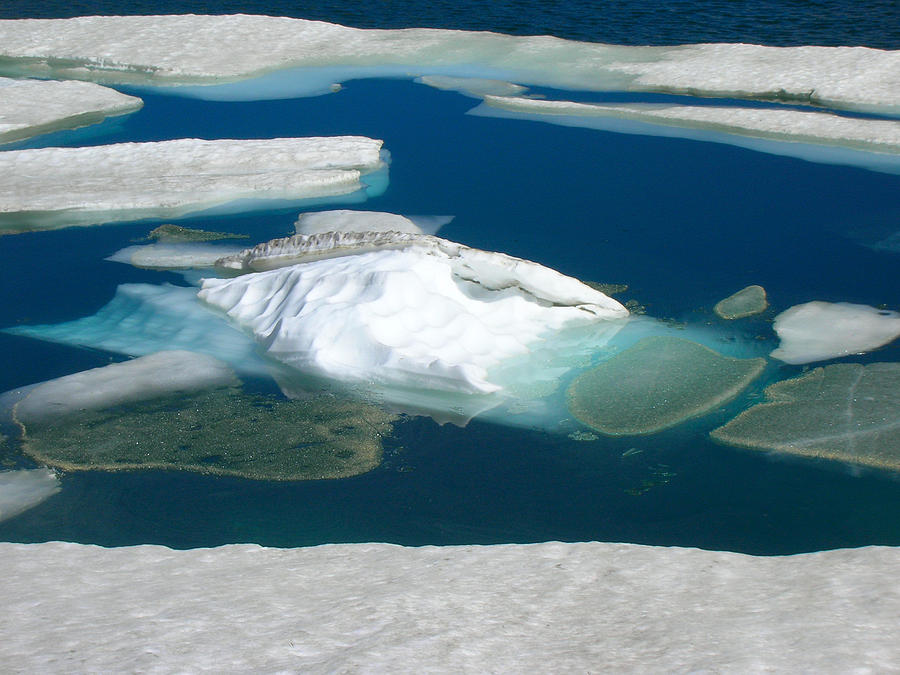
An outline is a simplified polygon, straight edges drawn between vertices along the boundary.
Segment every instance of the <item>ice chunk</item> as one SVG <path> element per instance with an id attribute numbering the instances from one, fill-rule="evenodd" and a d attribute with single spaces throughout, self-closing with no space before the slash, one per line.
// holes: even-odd
<path id="1" fill-rule="evenodd" d="M 55 473 L 47 469 L 4 471 L 0 472 L 0 522 L 11 518 L 39 504 L 60 490 L 60 483 Z"/>
<path id="2" fill-rule="evenodd" d="M 732 320 L 749 317 L 763 312 L 768 306 L 765 289 L 758 285 L 751 285 L 718 302 L 714 308 L 715 315 L 727 320 Z"/>
<path id="3" fill-rule="evenodd" d="M 113 406 L 156 398 L 166 395 L 234 384 L 236 380 L 234 372 L 224 363 L 205 354 L 177 350 L 159 352 L 131 360 L 85 371 L 41 383 L 31 388 L 26 397 L 14 406 L 13 414 L 16 421 L 25 424 L 44 422 L 87 410 L 99 410 Z"/>
<path id="4" fill-rule="evenodd" d="M 0 51 L 4 73 L 152 84 L 219 84 L 204 94 L 201 87 L 186 87 L 190 94 L 224 98 L 233 87 L 235 97 L 271 97 L 328 91 L 333 83 L 352 77 L 433 75 L 503 80 L 522 84 L 593 90 L 621 89 L 796 100 L 853 108 L 899 108 L 900 99 L 900 52 L 856 47 L 773 47 L 737 44 L 711 44 L 659 47 L 617 46 L 570 41 L 548 36 L 511 36 L 492 33 L 427 29 L 367 30 L 298 19 L 258 16 L 186 16 L 81 17 L 70 19 L 0 22 Z M 257 87 L 221 84 L 260 75 Z"/>
<path id="5" fill-rule="evenodd" d="M 653 433 L 699 416 L 732 399 L 760 374 L 765 366 L 765 359 L 736 359 L 723 356 L 700 344 L 677 338 L 659 336 L 642 339 L 639 343 L 578 377 L 568 389 L 569 409 L 578 420 L 596 430 L 609 435 L 628 435 Z"/>
<path id="6" fill-rule="evenodd" d="M 815 301 L 791 307 L 778 315 L 774 322 L 774 328 L 781 341 L 781 345 L 771 353 L 772 357 L 791 364 L 801 364 L 871 351 L 892 341 L 900 335 L 900 313 L 875 308 L 868 305 Z"/>
<path id="7" fill-rule="evenodd" d="M 715 440 L 734 446 L 828 459 L 900 471 L 900 363 L 874 363 L 865 366 L 858 364 L 834 364 L 813 370 L 799 377 L 771 385 L 766 391 L 768 402 L 754 406 L 711 434 Z"/>
<path id="8" fill-rule="evenodd" d="M 622 305 L 576 280 L 532 262 L 470 248 L 434 237 L 396 233 L 330 233 L 308 237 L 299 235 L 250 249 L 232 260 L 235 269 L 269 269 L 233 279 L 205 279 L 199 296 L 251 331 L 269 355 L 300 370 L 349 382 L 371 382 L 404 387 L 468 393 L 491 393 L 501 388 L 486 379 L 487 369 L 512 356 L 527 354 L 530 346 L 547 333 L 571 325 L 603 320 L 615 323 L 629 314 Z M 372 251 L 374 243 L 385 245 Z"/>
<path id="9" fill-rule="evenodd" d="M 209 268 L 214 266 L 217 260 L 225 256 L 233 255 L 241 251 L 243 247 L 203 244 L 183 244 L 161 244 L 139 245 L 127 247 L 118 251 L 106 259 L 143 268 L 160 269 L 186 269 Z"/>
<path id="10" fill-rule="evenodd" d="M 107 117 L 133 112 L 142 106 L 142 100 L 93 83 L 72 81 L 18 80 L 0 77 L 0 144 L 20 140 L 52 131 L 81 127 L 99 122 Z"/>
<path id="11" fill-rule="evenodd" d="M 23 424 L 22 452 L 43 463 L 69 471 L 92 470 L 170 469 L 266 480 L 306 480 L 340 478 L 366 473 L 381 463 L 383 438 L 392 434 L 391 423 L 397 418 L 372 405 L 327 394 L 309 395 L 298 401 L 288 401 L 280 397 L 247 393 L 236 387 L 205 388 L 230 381 L 188 379 L 187 386 L 176 392 L 168 386 L 154 387 L 143 393 L 130 391 L 125 381 L 113 388 L 98 374 L 91 374 L 90 381 L 96 380 L 113 395 L 100 399 L 91 396 L 89 409 L 74 410 L 64 418 L 18 420 Z M 68 396 L 78 391 L 60 391 L 53 391 L 69 406 L 78 401 Z M 180 377 L 170 369 L 163 365 L 165 377 Z M 137 373 L 139 382 L 146 382 L 146 373 Z"/>
<path id="12" fill-rule="evenodd" d="M 487 96 L 482 104 L 470 113 L 482 116 L 527 119 L 568 126 L 591 128 L 623 133 L 680 137 L 728 144 L 768 153 L 795 157 L 815 162 L 856 165 L 883 172 L 900 173 L 900 121 L 845 117 L 830 113 L 791 109 L 637 104 L 616 105 Z"/>
<path id="13" fill-rule="evenodd" d="M 892 672 L 900 659 L 896 636 L 900 602 L 895 581 L 900 558 L 899 547 L 867 547 L 783 556 L 753 556 L 720 551 L 601 542 L 409 547 L 374 543 L 284 549 L 245 544 L 186 550 L 151 545 L 113 548 L 56 542 L 36 544 L 0 543 L 0 598 L 9 621 L 0 645 L 0 656 L 8 669 L 24 672 L 196 672 L 212 669 L 231 672 L 595 672 L 669 672 Z"/>
<path id="14" fill-rule="evenodd" d="M 0 233 L 137 219 L 152 216 L 179 215 L 244 199 L 267 200 L 299 200 L 347 194 L 362 190 L 361 175 L 382 169 L 381 141 L 360 137 L 334 137 L 252 140 L 213 140 L 183 139 L 150 143 L 128 143 L 84 148 L 47 148 L 0 153 Z M 66 185 L 64 191 L 46 190 L 47 185 Z"/>
<path id="15" fill-rule="evenodd" d="M 390 213 L 349 210 L 332 210 L 328 211 L 312 212 L 301 214 L 295 224 L 295 230 L 297 234 L 311 235 L 329 232 L 397 232 L 415 234 L 434 234 L 444 225 L 452 220 L 453 216 L 427 216 L 407 217 Z"/>
<path id="16" fill-rule="evenodd" d="M 198 301 L 195 288 L 145 284 L 124 284 L 119 286 L 113 299 L 93 316 L 53 325 L 18 326 L 4 329 L 8 333 L 65 344 L 97 348 L 131 356 L 140 356 L 166 350 L 186 350 L 210 355 L 228 363 L 242 373 L 265 373 L 265 366 L 257 355 L 252 341 Z"/>
<path id="17" fill-rule="evenodd" d="M 516 84 L 499 80 L 435 75 L 428 75 L 416 79 L 416 82 L 442 90 L 455 91 L 476 98 L 482 98 L 486 96 L 518 96 L 527 91 L 526 87 Z"/>

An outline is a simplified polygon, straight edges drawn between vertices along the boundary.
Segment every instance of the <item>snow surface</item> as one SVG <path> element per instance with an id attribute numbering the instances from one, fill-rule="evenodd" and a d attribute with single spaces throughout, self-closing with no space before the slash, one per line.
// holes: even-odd
<path id="1" fill-rule="evenodd" d="M 55 473 L 48 469 L 4 471 L 0 472 L 0 522 L 12 518 L 42 502 L 60 490 L 60 483 Z"/>
<path id="2" fill-rule="evenodd" d="M 771 353 L 772 357 L 793 364 L 801 364 L 867 352 L 890 342 L 900 336 L 900 313 L 875 308 L 867 305 L 816 301 L 790 307 L 775 318 L 773 327 L 781 341 L 781 345 Z"/>
<path id="3" fill-rule="evenodd" d="M 0 77 L 0 144 L 20 140 L 51 131 L 84 126 L 102 121 L 105 117 L 124 114 L 139 109 L 143 104 L 139 98 L 122 94 L 112 89 L 88 82 L 12 79 Z"/>
<path id="4" fill-rule="evenodd" d="M 251 140 L 214 140 L 184 139 L 146 143 L 128 143 L 82 148 L 44 148 L 0 153 L 0 232 L 39 229 L 182 214 L 243 199 L 272 200 L 298 200 L 352 193 L 363 188 L 360 176 L 382 168 L 381 141 L 360 137 L 342 137 Z M 48 185 L 66 185 L 63 191 L 46 189 Z"/>
<path id="5" fill-rule="evenodd" d="M 110 549 L 56 542 L 40 544 L 0 544 L 0 601 L 8 620 L 0 646 L 4 669 L 14 672 L 368 672 L 893 672 L 900 661 L 896 619 L 900 614 L 900 586 L 894 583 L 900 560 L 899 548 L 871 547 L 779 557 L 756 557 L 733 553 L 612 543 L 582 543 L 408 548 L 385 544 L 347 544 L 295 549 L 270 549 L 248 544 L 182 551 L 152 545 Z"/>
<path id="6" fill-rule="evenodd" d="M 178 16 L 82 17 L 70 19 L 0 21 L 0 56 L 7 59 L 2 72 L 117 82 L 213 84 L 294 69 L 288 79 L 259 83 L 258 96 L 284 96 L 292 79 L 295 94 L 305 87 L 310 94 L 329 90 L 328 83 L 352 77 L 437 75 L 502 80 L 522 84 L 593 90 L 616 89 L 688 92 L 695 94 L 792 99 L 853 108 L 900 108 L 900 52 L 857 47 L 773 47 L 739 44 L 709 44 L 666 47 L 617 46 L 569 41 L 549 36 L 511 36 L 492 33 L 428 29 L 366 30 L 301 19 L 245 15 L 213 16 Z M 238 86 L 238 96 L 253 96 L 249 89 Z M 203 95 L 195 86 L 189 93 Z"/>
<path id="7" fill-rule="evenodd" d="M 14 406 L 14 418 L 22 424 L 29 424 L 59 417 L 83 410 L 102 410 L 113 406 L 142 401 L 178 392 L 187 392 L 236 383 L 235 374 L 226 364 L 210 356 L 187 351 L 175 350 L 158 352 L 132 360 L 80 372 L 41 383 L 31 388 L 27 395 Z"/>
<path id="8" fill-rule="evenodd" d="M 533 262 L 471 248 L 432 236 L 393 232 L 330 232 L 311 236 L 299 235 L 262 244 L 217 263 L 228 269 L 258 271 L 234 279 L 206 279 L 198 296 L 251 331 L 268 355 L 299 370 L 347 382 L 370 382 L 467 393 L 492 393 L 502 388 L 487 380 L 487 370 L 508 358 L 529 353 L 529 346 L 546 334 L 569 325 L 624 319 L 629 314 L 621 304 L 576 280 Z"/>

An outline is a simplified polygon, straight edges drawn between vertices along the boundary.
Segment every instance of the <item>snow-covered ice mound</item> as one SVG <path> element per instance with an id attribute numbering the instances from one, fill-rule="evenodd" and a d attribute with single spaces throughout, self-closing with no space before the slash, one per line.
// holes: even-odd
<path id="1" fill-rule="evenodd" d="M 142 107 L 142 100 L 90 82 L 13 79 L 0 77 L 0 143 L 15 141 L 56 130 L 80 127 L 100 122 L 107 117 L 129 113 Z"/>
<path id="2" fill-rule="evenodd" d="M 900 548 L 872 547 L 767 557 L 691 549 L 597 542 L 445 547 L 403 547 L 385 544 L 346 544 L 294 549 L 234 545 L 213 549 L 175 550 L 157 546 L 110 548 L 56 542 L 40 544 L 0 544 L 0 602 L 10 618 L 0 648 L 4 668 L 19 672 L 221 671 L 247 672 L 892 672 L 900 660 L 896 631 L 900 600 L 896 579 Z"/>
<path id="3" fill-rule="evenodd" d="M 628 313 L 620 303 L 572 278 L 532 262 L 467 247 L 432 236 L 395 233 L 330 233 L 308 236 L 300 235 L 263 244 L 219 263 L 234 270 L 267 270 L 230 279 L 206 279 L 198 296 L 252 332 L 267 354 L 297 369 L 348 382 L 369 382 L 474 394 L 500 391 L 501 387 L 488 380 L 487 370 L 508 358 L 523 355 L 547 334 L 567 326 L 599 322 L 598 332 L 617 330 Z"/>
<path id="4" fill-rule="evenodd" d="M 60 490 L 60 483 L 55 473 L 47 469 L 4 471 L 0 472 L 0 522 L 11 518 L 37 505 Z"/>
<path id="5" fill-rule="evenodd" d="M 241 200 L 300 200 L 347 195 L 364 189 L 361 176 L 382 169 L 381 141 L 360 136 L 251 140 L 214 140 L 184 139 L 146 143 L 128 143 L 82 148 L 47 148 L 0 153 L 0 233 L 156 217 L 176 216 Z M 65 185 L 66 190 L 48 190 L 47 185 Z M 258 201 L 244 208 L 260 208 Z"/>
<path id="6" fill-rule="evenodd" d="M 307 20 L 260 16 L 186 16 L 81 17 L 70 19 L 0 21 L 0 57 L 4 57 L 3 74 L 29 74 L 101 81 L 153 84 L 221 82 L 269 74 L 250 86 L 232 88 L 234 97 L 279 97 L 328 91 L 330 83 L 353 77 L 394 75 L 407 76 L 437 75 L 501 80 L 523 84 L 594 90 L 618 89 L 797 100 L 854 108 L 900 108 L 900 52 L 856 47 L 773 47 L 739 44 L 709 44 L 662 47 L 617 46 L 571 41 L 548 36 L 512 36 L 493 33 L 428 29 L 366 30 Z M 191 87 L 191 94 L 204 95 L 200 87 Z"/>
<path id="7" fill-rule="evenodd" d="M 775 319 L 773 327 L 781 341 L 781 345 L 771 353 L 772 357 L 791 364 L 802 364 L 867 352 L 887 344 L 900 336 L 900 313 L 858 304 L 815 301 L 791 307 L 778 315 Z"/>
<path id="8" fill-rule="evenodd" d="M 300 214 L 295 224 L 295 230 L 297 234 L 311 235 L 329 232 L 397 232 L 415 234 L 434 234 L 444 225 L 452 220 L 453 216 L 422 216 L 408 217 L 392 213 L 351 210 L 331 210 Z"/>

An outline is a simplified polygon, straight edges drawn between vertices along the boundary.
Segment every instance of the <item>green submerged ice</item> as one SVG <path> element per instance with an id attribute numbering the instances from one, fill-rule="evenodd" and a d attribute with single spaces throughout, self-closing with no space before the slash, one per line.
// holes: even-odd
<path id="1" fill-rule="evenodd" d="M 154 240 L 164 243 L 177 243 L 200 242 L 216 241 L 226 239 L 246 239 L 247 235 L 187 228 L 172 224 L 164 224 L 151 231 L 148 235 L 148 239 Z"/>
<path id="2" fill-rule="evenodd" d="M 751 285 L 720 301 L 714 307 L 714 311 L 721 319 L 734 320 L 751 316 L 761 313 L 768 307 L 766 293 L 763 287 L 756 285 Z"/>
<path id="3" fill-rule="evenodd" d="M 815 369 L 799 377 L 773 384 L 765 390 L 768 401 L 750 408 L 730 422 L 712 432 L 712 438 L 725 444 L 754 449 L 769 450 L 796 455 L 821 458 L 900 471 L 900 363 L 874 363 L 869 365 L 853 364 L 837 364 Z"/>
<path id="4" fill-rule="evenodd" d="M 383 438 L 392 434 L 392 424 L 398 417 L 367 404 L 323 394 L 300 400 L 287 400 L 271 396 L 248 393 L 234 386 L 178 395 L 97 411 L 85 411 L 49 422 L 23 425 L 22 451 L 37 461 L 66 471 L 97 470 L 173 469 L 267 480 L 305 480 L 342 478 L 365 473 L 381 464 Z"/>
<path id="5" fill-rule="evenodd" d="M 578 377 L 570 386 L 568 392 L 568 409 L 579 421 L 604 434 L 617 436 L 654 433 L 701 415 L 734 398 L 761 373 L 765 366 L 765 359 L 738 359 L 723 356 L 700 344 L 679 338 L 660 336 L 643 339 L 635 345 Z"/>

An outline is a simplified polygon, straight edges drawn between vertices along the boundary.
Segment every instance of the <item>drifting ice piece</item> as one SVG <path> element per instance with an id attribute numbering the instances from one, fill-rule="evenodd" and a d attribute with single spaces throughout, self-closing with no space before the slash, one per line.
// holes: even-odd
<path id="1" fill-rule="evenodd" d="M 0 144 L 20 140 L 48 132 L 85 126 L 102 121 L 105 117 L 125 114 L 139 109 L 143 104 L 141 99 L 122 94 L 112 89 L 88 82 L 32 80 L 19 80 L 0 78 Z"/>
<path id="2" fill-rule="evenodd" d="M 40 503 L 60 490 L 60 485 L 55 473 L 47 469 L 35 469 L 0 472 L 0 522 L 11 518 Z"/>
<path id="3" fill-rule="evenodd" d="M 774 322 L 774 328 L 782 343 L 770 355 L 789 364 L 800 364 L 840 357 L 866 352 L 889 343 L 900 336 L 900 314 L 860 304 L 815 301 L 792 307 L 778 315 Z"/>
<path id="4" fill-rule="evenodd" d="M 816 369 L 800 377 L 776 383 L 766 389 L 768 402 L 754 406 L 711 434 L 715 440 L 734 446 L 830 459 L 863 465 L 900 470 L 900 363 L 874 363 L 865 366 L 858 364 L 835 364 Z"/>
<path id="5" fill-rule="evenodd" d="M 382 168 L 381 141 L 360 137 L 334 137 L 256 140 L 213 140 L 183 139 L 151 143 L 129 143 L 83 148 L 48 148 L 0 153 L 0 233 L 137 219 L 141 217 L 179 215 L 243 199 L 299 201 L 305 199 L 349 194 L 362 189 L 361 176 Z M 66 185 L 66 190 L 48 190 L 46 185 Z"/>
<path id="6" fill-rule="evenodd" d="M 151 84 L 214 84 L 262 75 L 255 96 L 284 96 L 287 89 L 326 92 L 330 83 L 353 77 L 434 75 L 499 79 L 523 84 L 594 90 L 618 89 L 797 100 L 855 108 L 900 107 L 900 52 L 856 47 L 774 47 L 738 44 L 709 44 L 663 47 L 617 46 L 570 41 L 548 36 L 510 36 L 493 33 L 426 29 L 362 30 L 321 22 L 275 17 L 234 15 L 230 16 L 154 16 L 100 17 L 0 22 L 0 57 L 4 57 L 3 73 Z M 240 91 L 240 96 L 254 96 L 251 86 Z M 205 95 L 193 86 L 191 95 Z M 265 79 L 274 75 L 276 87 Z"/>
<path id="7" fill-rule="evenodd" d="M 234 270 L 270 270 L 233 279 L 206 279 L 199 298 L 222 310 L 253 333 L 269 355 L 297 369 L 348 382 L 365 382 L 467 393 L 491 393 L 501 388 L 487 379 L 487 369 L 510 357 L 529 353 L 529 345 L 555 329 L 602 320 L 624 319 L 629 314 L 622 305 L 582 283 L 536 263 L 470 248 L 431 236 L 396 233 L 329 233 L 307 237 L 299 235 L 261 245 L 219 263 Z"/>

